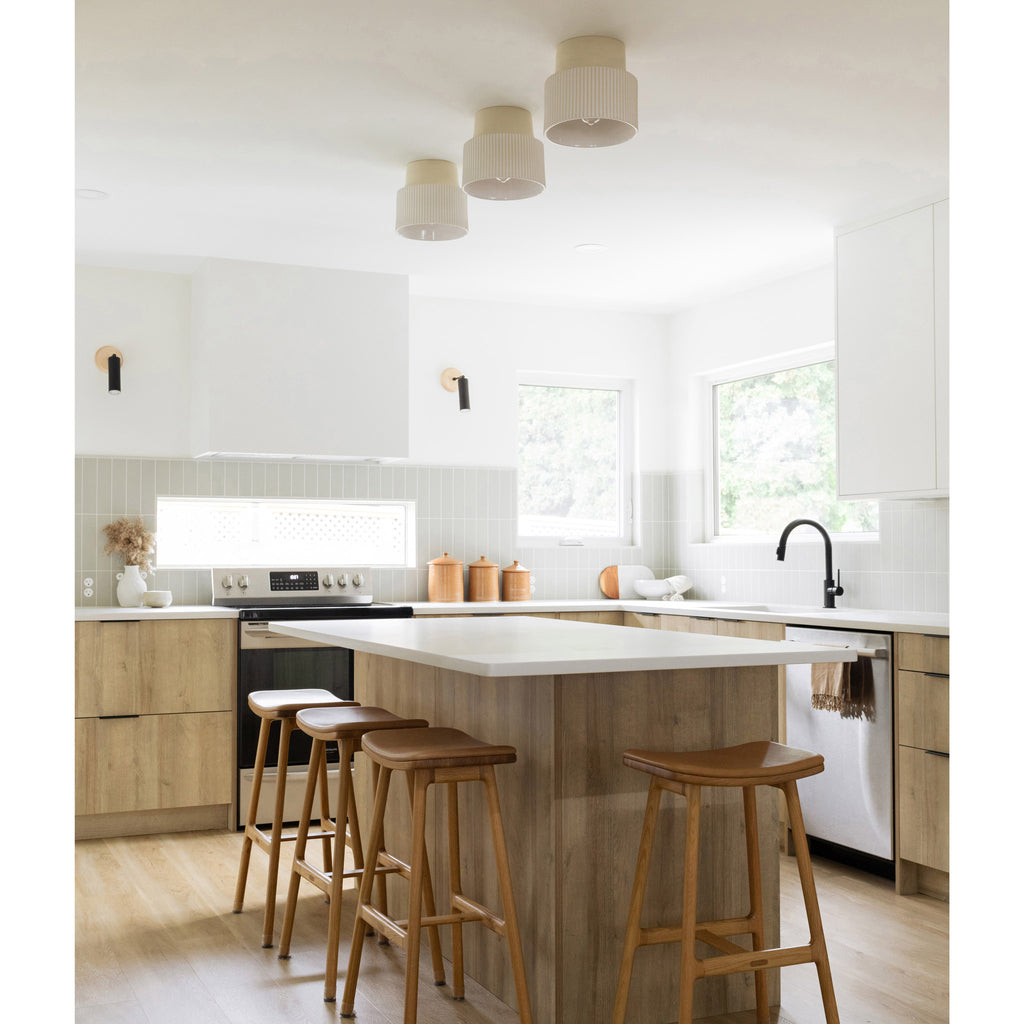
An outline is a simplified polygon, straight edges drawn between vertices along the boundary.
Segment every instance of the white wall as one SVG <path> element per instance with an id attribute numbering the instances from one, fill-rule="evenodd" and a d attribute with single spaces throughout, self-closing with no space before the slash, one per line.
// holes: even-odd
<path id="1" fill-rule="evenodd" d="M 670 329 L 672 348 L 671 377 L 673 392 L 680 397 L 683 411 L 676 437 L 681 469 L 696 470 L 702 468 L 708 427 L 702 376 L 718 370 L 802 349 L 834 342 L 834 277 L 831 265 L 681 312 L 672 318 Z"/>
<path id="2" fill-rule="evenodd" d="M 541 371 L 635 379 L 638 411 L 638 470 L 661 471 L 671 466 L 668 317 L 595 311 L 555 307 L 527 306 L 413 296 L 410 302 L 411 346 L 410 371 L 411 462 L 514 467 L 517 462 L 516 435 L 517 411 L 516 374 L 520 371 Z M 442 389 L 439 376 L 449 366 L 457 368 L 469 378 L 472 412 L 460 413 L 457 396 Z"/>
<path id="3" fill-rule="evenodd" d="M 512 467 L 516 466 L 516 371 L 548 371 L 635 379 L 637 383 L 639 470 L 658 471 L 671 467 L 668 317 L 659 316 L 415 297 L 409 298 L 410 340 L 409 393 L 410 463 Z M 190 455 L 190 355 L 191 277 L 182 275 L 81 266 L 78 275 L 76 355 L 76 451 L 81 454 L 186 457 Z M 104 376 L 92 364 L 96 348 L 112 343 L 125 354 L 122 395 L 107 395 Z M 459 368 L 470 380 L 472 411 L 460 414 L 457 395 L 441 388 L 440 375 L 447 366 Z M 258 416 L 273 423 L 274 408 L 261 408 Z"/>
<path id="4" fill-rule="evenodd" d="M 75 397 L 76 451 L 80 453 L 123 455 L 182 456 L 188 452 L 189 392 L 190 277 L 181 275 L 79 265 L 76 276 Z M 124 358 L 121 395 L 107 394 L 106 376 L 95 367 L 94 352 L 106 344 L 120 349 Z"/>

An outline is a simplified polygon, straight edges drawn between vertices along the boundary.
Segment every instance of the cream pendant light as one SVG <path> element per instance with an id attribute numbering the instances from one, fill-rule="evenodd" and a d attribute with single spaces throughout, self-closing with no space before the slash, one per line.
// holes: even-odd
<path id="1" fill-rule="evenodd" d="M 625 69 L 625 46 L 620 40 L 603 36 L 581 36 L 564 40 L 556 50 L 556 73 L 548 78 L 545 85 L 545 135 L 552 142 L 569 147 L 602 147 L 620 144 L 632 138 L 637 132 L 637 79 Z"/>
<path id="2" fill-rule="evenodd" d="M 406 186 L 398 190 L 396 208 L 396 232 L 409 239 L 436 241 L 458 239 L 468 234 L 468 205 L 466 195 L 459 186 L 457 169 L 454 163 L 445 160 L 428 159 L 409 162 L 406 169 Z"/>
<path id="3" fill-rule="evenodd" d="M 542 192 L 545 186 L 543 144 L 534 138 L 532 115 L 524 108 L 509 106 L 493 106 L 476 111 L 474 137 L 465 143 L 463 155 L 463 190 L 476 198 L 495 200 L 515 200 L 529 198 Z"/>

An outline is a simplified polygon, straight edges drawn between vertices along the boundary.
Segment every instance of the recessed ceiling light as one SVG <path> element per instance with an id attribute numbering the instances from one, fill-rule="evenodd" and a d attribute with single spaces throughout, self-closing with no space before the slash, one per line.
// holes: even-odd
<path id="1" fill-rule="evenodd" d="M 109 198 L 109 194 L 101 190 L 85 188 L 80 188 L 75 191 L 76 197 L 91 200 L 104 200 Z"/>
<path id="2" fill-rule="evenodd" d="M 583 243 L 573 246 L 576 252 L 589 254 L 594 253 L 601 253 L 607 250 L 607 245 L 600 243 Z"/>

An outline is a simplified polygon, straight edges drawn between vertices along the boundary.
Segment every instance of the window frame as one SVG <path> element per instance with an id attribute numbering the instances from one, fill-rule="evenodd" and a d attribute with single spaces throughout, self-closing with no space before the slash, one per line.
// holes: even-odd
<path id="1" fill-rule="evenodd" d="M 601 548 L 638 546 L 640 542 L 636 517 L 637 493 L 636 411 L 635 406 L 636 381 L 628 378 L 554 372 L 522 371 L 516 374 L 514 401 L 516 416 L 516 473 L 515 500 L 516 544 L 520 547 L 572 547 Z M 520 516 L 519 501 L 519 389 L 523 385 L 615 391 L 619 393 L 618 461 L 619 465 L 619 535 L 606 537 L 578 537 L 550 534 L 527 535 L 519 533 Z"/>
<path id="2" fill-rule="evenodd" d="M 718 451 L 716 386 L 749 378 L 834 360 L 836 356 L 834 341 L 821 344 L 727 365 L 701 375 L 702 422 L 704 426 L 704 476 L 707 483 L 704 496 L 704 510 L 705 518 L 704 539 L 706 543 L 721 544 L 763 544 L 766 539 L 777 539 L 773 534 L 765 533 L 736 535 L 718 534 L 720 499 L 718 480 Z M 834 534 L 845 542 L 878 541 L 878 532 Z M 802 535 L 794 534 L 792 540 L 798 542 L 804 539 Z"/>
<path id="3" fill-rule="evenodd" d="M 172 571 L 192 569 L 209 569 L 209 564 L 164 563 L 159 559 L 159 507 L 161 501 L 199 503 L 212 502 L 291 502 L 311 504 L 333 503 L 342 506 L 403 506 L 405 510 L 405 563 L 384 563 L 362 560 L 344 564 L 357 564 L 368 568 L 401 570 L 417 567 L 416 532 L 417 526 L 416 501 L 411 499 L 367 498 L 344 498 L 261 495 L 195 495 L 161 494 L 156 496 L 157 538 L 157 553 L 156 569 Z M 215 565 L 231 564 L 241 568 L 272 568 L 282 564 L 277 560 L 270 562 L 258 562 L 240 561 L 229 558 L 218 560 Z M 323 559 L 304 561 L 288 560 L 288 567 L 303 568 L 321 567 L 324 563 Z"/>

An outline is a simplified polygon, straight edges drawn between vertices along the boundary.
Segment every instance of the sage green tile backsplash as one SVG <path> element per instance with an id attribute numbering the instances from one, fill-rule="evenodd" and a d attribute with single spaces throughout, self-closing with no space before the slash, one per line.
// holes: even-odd
<path id="1" fill-rule="evenodd" d="M 670 475 L 650 472 L 640 475 L 639 546 L 533 548 L 516 546 L 516 475 L 513 469 L 482 467 L 235 461 L 214 461 L 78 456 L 76 460 L 76 604 L 92 606 L 116 605 L 116 574 L 122 570 L 120 556 L 103 555 L 103 526 L 119 517 L 140 515 L 157 537 L 155 580 L 148 580 L 151 589 L 171 589 L 176 604 L 209 604 L 212 599 L 208 570 L 164 570 L 159 568 L 159 539 L 156 518 L 156 496 L 277 496 L 415 500 L 417 534 L 416 569 L 374 569 L 374 596 L 383 601 L 427 600 L 427 562 L 446 551 L 468 563 L 484 555 L 503 566 L 515 559 L 532 570 L 535 597 L 549 599 L 601 597 L 597 582 L 601 568 L 613 564 L 646 564 L 658 578 L 673 574 L 675 529 L 670 519 Z M 93 579 L 92 597 L 83 595 L 85 578 Z"/>

